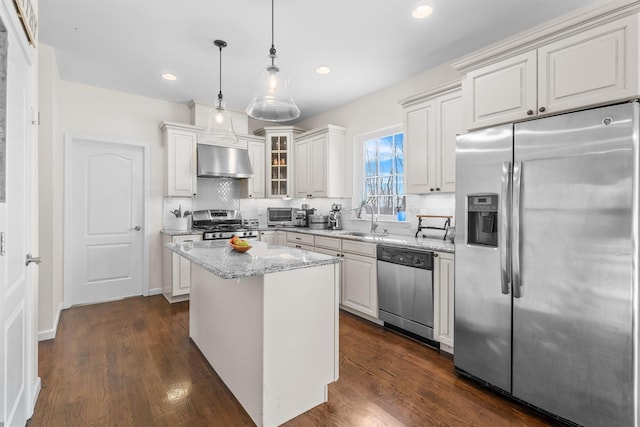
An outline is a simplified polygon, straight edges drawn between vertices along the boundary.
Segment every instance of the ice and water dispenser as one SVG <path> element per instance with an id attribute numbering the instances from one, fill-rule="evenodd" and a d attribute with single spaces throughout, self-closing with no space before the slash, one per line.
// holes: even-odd
<path id="1" fill-rule="evenodd" d="M 481 195 L 468 195 L 468 202 L 467 222 L 468 226 L 468 244 L 497 247 L 498 237 L 498 210 L 499 202 L 497 194 L 483 194 Z"/>

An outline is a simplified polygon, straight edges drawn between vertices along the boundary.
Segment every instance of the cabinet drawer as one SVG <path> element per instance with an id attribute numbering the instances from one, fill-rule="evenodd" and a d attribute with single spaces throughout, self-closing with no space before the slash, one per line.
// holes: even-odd
<path id="1" fill-rule="evenodd" d="M 337 251 L 341 251 L 341 239 L 319 236 L 315 236 L 315 246 L 317 247 L 335 250 Z"/>
<path id="2" fill-rule="evenodd" d="M 312 252 L 314 252 L 314 247 L 310 245 L 305 245 L 305 244 L 288 241 L 286 245 L 288 247 L 296 248 Z"/>
<path id="3" fill-rule="evenodd" d="M 362 255 L 370 257 L 376 257 L 376 246 L 375 244 L 359 242 L 347 240 L 342 240 L 342 251 L 345 252 Z"/>
<path id="4" fill-rule="evenodd" d="M 198 233 L 200 234 L 189 235 L 185 235 L 173 236 L 172 241 L 174 243 L 179 243 L 191 241 L 201 241 L 202 239 L 202 233 Z"/>
<path id="5" fill-rule="evenodd" d="M 286 234 L 287 242 L 289 242 L 307 245 L 314 246 L 314 236 L 309 234 L 296 233 L 292 232 L 287 232 Z"/>

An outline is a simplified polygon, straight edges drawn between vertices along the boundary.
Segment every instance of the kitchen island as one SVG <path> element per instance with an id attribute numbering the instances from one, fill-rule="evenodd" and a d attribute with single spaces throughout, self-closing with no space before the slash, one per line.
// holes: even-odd
<path id="1" fill-rule="evenodd" d="M 338 379 L 338 342 L 339 258 L 292 248 L 251 241 L 253 248 L 245 253 L 236 252 L 224 241 L 203 241 L 178 244 L 165 244 L 166 247 L 191 261 L 190 336 L 211 365 L 258 426 L 276 426 L 328 400 L 328 384 Z"/>

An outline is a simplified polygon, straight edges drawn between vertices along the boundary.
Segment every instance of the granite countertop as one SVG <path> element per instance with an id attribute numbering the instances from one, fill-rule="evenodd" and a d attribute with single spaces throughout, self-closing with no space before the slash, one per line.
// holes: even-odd
<path id="1" fill-rule="evenodd" d="M 316 230 L 300 227 L 296 228 L 278 227 L 275 228 L 271 227 L 267 229 L 261 227 L 261 231 L 273 231 L 277 230 L 281 231 L 294 232 L 313 235 L 353 240 L 378 244 L 434 251 L 452 253 L 456 252 L 454 244 L 448 240 L 410 236 L 395 234 L 382 234 L 378 233 L 374 234 L 366 232 L 361 232 L 346 230 Z"/>
<path id="2" fill-rule="evenodd" d="M 170 243 L 164 244 L 167 248 L 197 264 L 221 278 L 228 279 L 247 277 L 316 266 L 339 263 L 341 258 L 293 248 L 269 244 L 257 241 L 251 241 L 252 248 L 248 251 L 243 253 L 233 250 L 225 239 L 184 243 Z"/>
<path id="3" fill-rule="evenodd" d="M 201 235 L 204 233 L 200 230 L 189 229 L 185 230 L 179 230 L 163 229 L 162 228 L 161 233 L 171 236 L 195 235 Z"/>

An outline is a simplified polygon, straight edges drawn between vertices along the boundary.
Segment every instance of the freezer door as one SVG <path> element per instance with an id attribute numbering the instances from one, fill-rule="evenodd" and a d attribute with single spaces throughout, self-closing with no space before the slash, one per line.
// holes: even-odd
<path id="1" fill-rule="evenodd" d="M 519 186 L 514 183 L 514 241 L 519 240 L 519 253 L 513 256 L 514 285 L 513 334 L 513 395 L 545 410 L 580 424 L 598 426 L 633 426 L 634 382 L 632 323 L 632 299 L 635 286 L 634 269 L 636 204 L 634 176 L 637 172 L 638 103 L 631 103 L 563 115 L 515 125 L 514 178 L 520 178 Z M 519 234 L 515 231 L 519 220 Z"/>
<path id="2" fill-rule="evenodd" d="M 503 281 L 501 267 L 509 267 L 501 263 L 501 255 L 506 253 L 507 214 L 504 210 L 508 205 L 508 189 L 503 183 L 508 185 L 509 165 L 512 159 L 513 126 L 507 125 L 459 136 L 457 140 L 456 159 L 456 226 L 455 257 L 454 363 L 456 368 L 483 380 L 506 391 L 510 391 L 511 377 L 511 298 L 508 281 Z M 489 200 L 486 195 L 497 195 L 499 209 L 497 219 L 492 226 L 498 227 L 497 245 L 470 244 L 468 229 L 469 225 L 468 200 L 473 195 Z"/>

